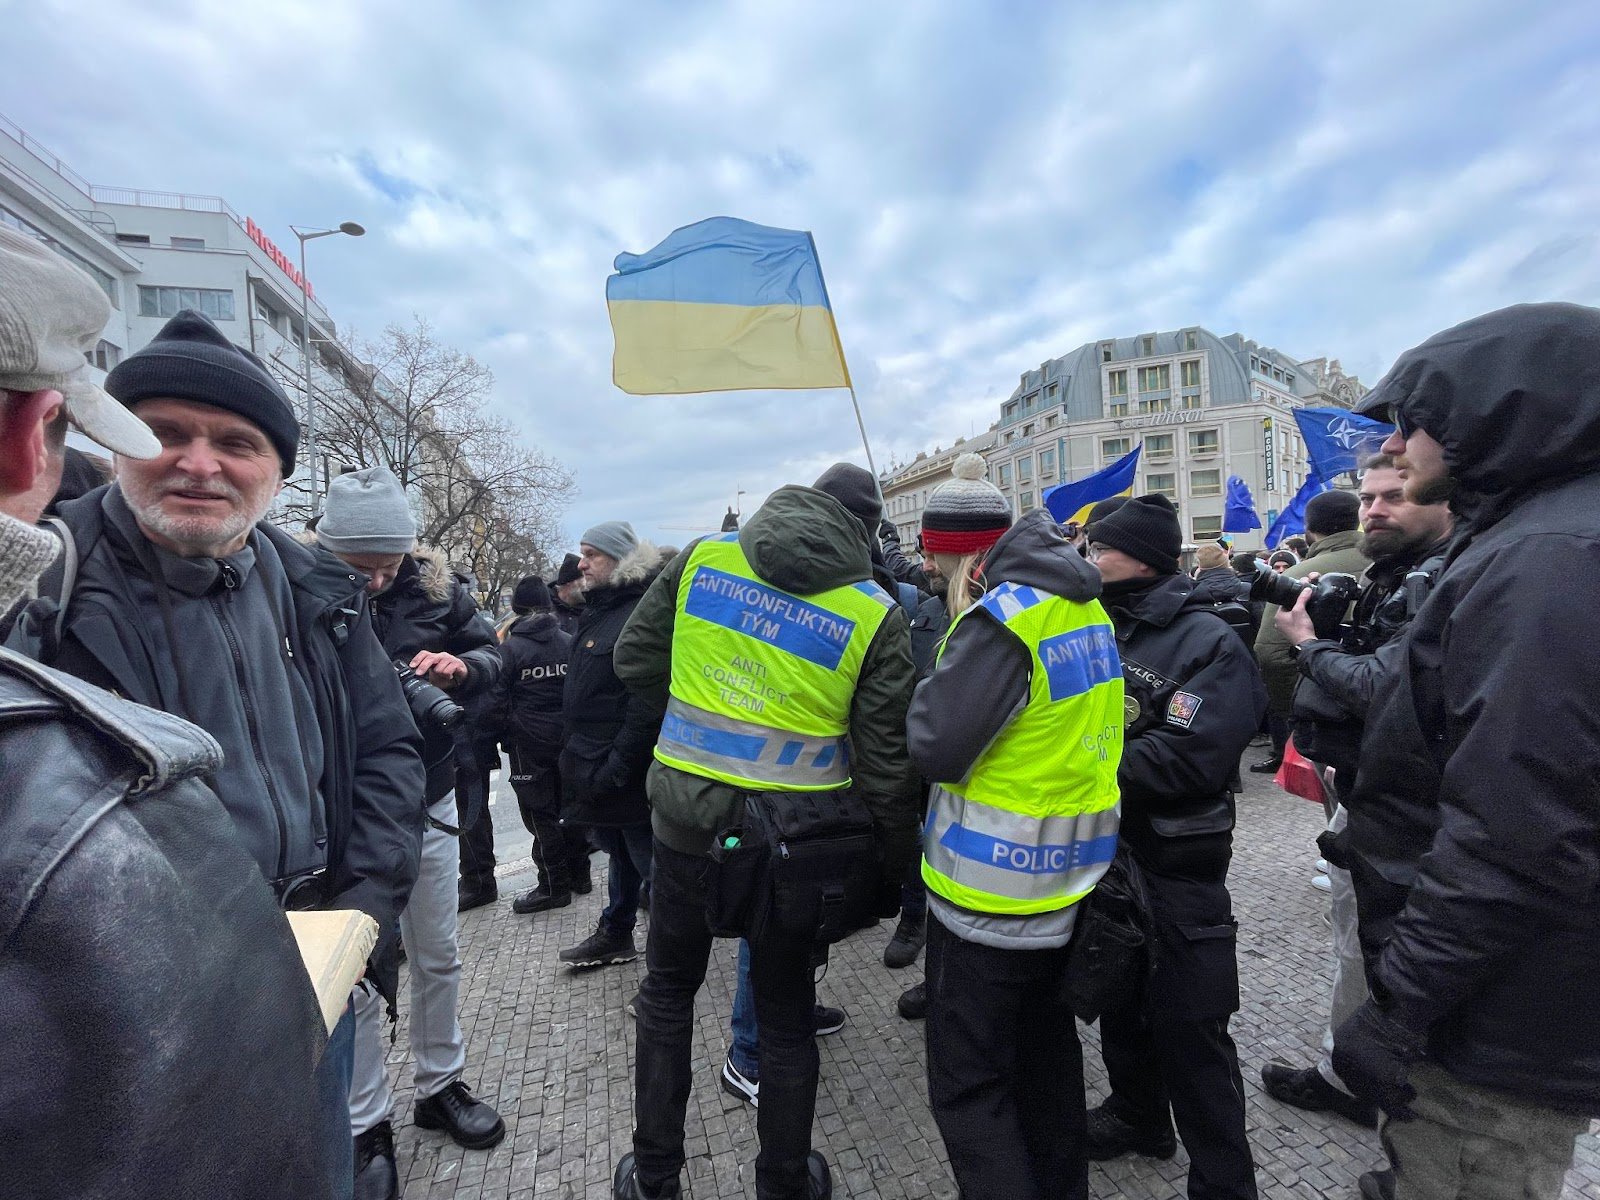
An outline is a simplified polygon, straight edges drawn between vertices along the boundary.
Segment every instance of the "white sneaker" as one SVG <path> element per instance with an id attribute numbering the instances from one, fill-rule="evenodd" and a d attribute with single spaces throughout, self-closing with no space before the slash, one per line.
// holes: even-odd
<path id="1" fill-rule="evenodd" d="M 1331 881 L 1327 875 L 1317 875 L 1310 881 L 1313 888 L 1323 892 L 1331 892 Z"/>
<path id="2" fill-rule="evenodd" d="M 1327 860 L 1320 858 L 1316 860 L 1315 867 L 1320 874 L 1327 874 L 1330 868 Z"/>
<path id="3" fill-rule="evenodd" d="M 759 1107 L 759 1082 L 745 1077 L 734 1065 L 730 1055 L 725 1061 L 720 1074 L 720 1083 L 724 1091 L 749 1104 L 753 1107 Z"/>

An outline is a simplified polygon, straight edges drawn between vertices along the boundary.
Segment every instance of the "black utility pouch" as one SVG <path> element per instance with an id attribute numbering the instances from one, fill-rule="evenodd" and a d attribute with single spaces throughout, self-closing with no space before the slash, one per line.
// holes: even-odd
<path id="1" fill-rule="evenodd" d="M 762 932 L 809 940 L 815 944 L 830 944 L 873 922 L 879 873 L 878 853 L 870 811 L 861 797 L 849 789 L 823 792 L 763 793 L 747 798 L 748 822 L 763 826 L 770 845 L 768 901 L 764 912 L 757 914 Z"/>
<path id="2" fill-rule="evenodd" d="M 715 937 L 742 938 L 750 935 L 755 913 L 766 903 L 767 877 L 771 849 L 762 831 L 744 825 L 718 831 L 710 852 L 714 865 L 706 892 L 706 922 Z"/>
<path id="3" fill-rule="evenodd" d="M 1145 878 L 1126 845 L 1122 845 L 1096 888 L 1079 903 L 1063 984 L 1063 996 L 1076 1017 L 1091 1024 L 1105 1011 L 1137 1011 L 1145 1000 L 1145 991 L 1154 966 L 1154 921 Z"/>

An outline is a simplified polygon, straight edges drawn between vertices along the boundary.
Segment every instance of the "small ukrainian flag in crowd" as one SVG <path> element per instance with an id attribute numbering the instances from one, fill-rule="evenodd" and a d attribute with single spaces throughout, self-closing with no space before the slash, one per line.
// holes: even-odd
<path id="1" fill-rule="evenodd" d="M 678 229 L 645 254 L 619 254 L 605 289 L 615 341 L 613 377 L 617 387 L 631 394 L 689 393 L 751 389 L 846 388 L 850 380 L 813 239 L 808 232 L 767 227 L 730 217 L 715 217 Z"/>
<path id="2" fill-rule="evenodd" d="M 1044 491 L 1041 500 L 1054 519 L 1061 524 L 1085 522 L 1091 509 L 1098 503 L 1115 496 L 1131 494 L 1143 442 L 1106 468 L 1081 480 L 1062 484 Z"/>

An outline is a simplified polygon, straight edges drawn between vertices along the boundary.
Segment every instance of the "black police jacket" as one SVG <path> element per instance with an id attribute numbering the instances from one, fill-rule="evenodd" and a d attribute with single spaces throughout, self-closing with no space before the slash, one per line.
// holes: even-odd
<path id="1" fill-rule="evenodd" d="M 238 844 L 231 819 L 201 778 L 221 760 L 215 741 L 180 719 L 118 699 L 79 681 L 0 650 L 0 1012 L 5 1013 L 0 1098 L 5 1195 L 19 1198 L 72 1197 L 83 1200 L 245 1196 L 284 1200 L 329 1196 L 330 1167 L 312 1080 L 327 1034 L 290 930 L 254 860 Z"/>
<path id="2" fill-rule="evenodd" d="M 503 666 L 488 706 L 493 728 L 525 761 L 547 766 L 555 765 L 561 749 L 563 695 L 573 639 L 563 631 L 554 612 L 541 612 L 522 618 L 510 627 L 499 651 Z"/>
<path id="3" fill-rule="evenodd" d="M 1230 853 L 1233 806 L 1230 786 L 1245 748 L 1257 730 L 1267 702 L 1258 667 L 1248 648 L 1218 613 L 1209 595 L 1195 592 L 1193 579 L 1173 574 L 1135 590 L 1108 584 L 1101 599 L 1116 627 L 1125 685 L 1125 743 L 1118 777 L 1122 795 L 1122 834 L 1143 866 L 1167 874 L 1214 878 L 1225 874 Z"/>
<path id="4" fill-rule="evenodd" d="M 447 652 L 461 659 L 470 670 L 466 681 L 447 694 L 454 702 L 465 705 L 475 697 L 486 695 L 500 674 L 501 664 L 493 625 L 478 608 L 461 577 L 454 575 L 441 554 L 421 547 L 406 556 L 392 585 L 372 600 L 373 625 L 390 659 L 407 663 L 418 651 Z M 423 737 L 423 755 L 427 773 L 425 800 L 430 805 L 456 786 L 455 753 L 457 738 L 471 738 L 470 720 L 464 717 L 453 736 L 422 719 L 417 722 Z"/>

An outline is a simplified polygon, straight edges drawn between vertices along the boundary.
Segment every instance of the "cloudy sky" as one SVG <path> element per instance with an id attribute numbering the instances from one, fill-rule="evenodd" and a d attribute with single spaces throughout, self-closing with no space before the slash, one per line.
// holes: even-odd
<path id="1" fill-rule="evenodd" d="M 285 0 L 265 6 L 214 0 L 0 0 L 9 61 L 0 108 L 95 183 L 222 195 L 286 245 L 290 226 L 361 220 L 370 236 L 317 243 L 310 274 L 341 327 L 368 334 L 417 314 L 496 371 L 498 405 L 540 446 L 569 464 L 580 487 L 567 530 L 616 516 L 675 544 L 714 524 L 741 488 L 746 511 L 770 489 L 862 453 L 845 393 L 743 393 L 690 397 L 628 397 L 612 387 L 604 282 L 617 252 L 647 250 L 674 228 L 719 213 L 814 233 L 879 465 L 987 426 L 1023 371 L 1089 340 L 1194 324 L 1250 337 L 1301 358 L 1332 356 L 1372 384 L 1398 352 L 1445 325 L 1509 302 L 1550 298 L 1600 304 L 1600 23 L 1592 0 L 1419 0 L 1317 4 L 1282 0 L 1050 3 L 566 3 Z"/>

